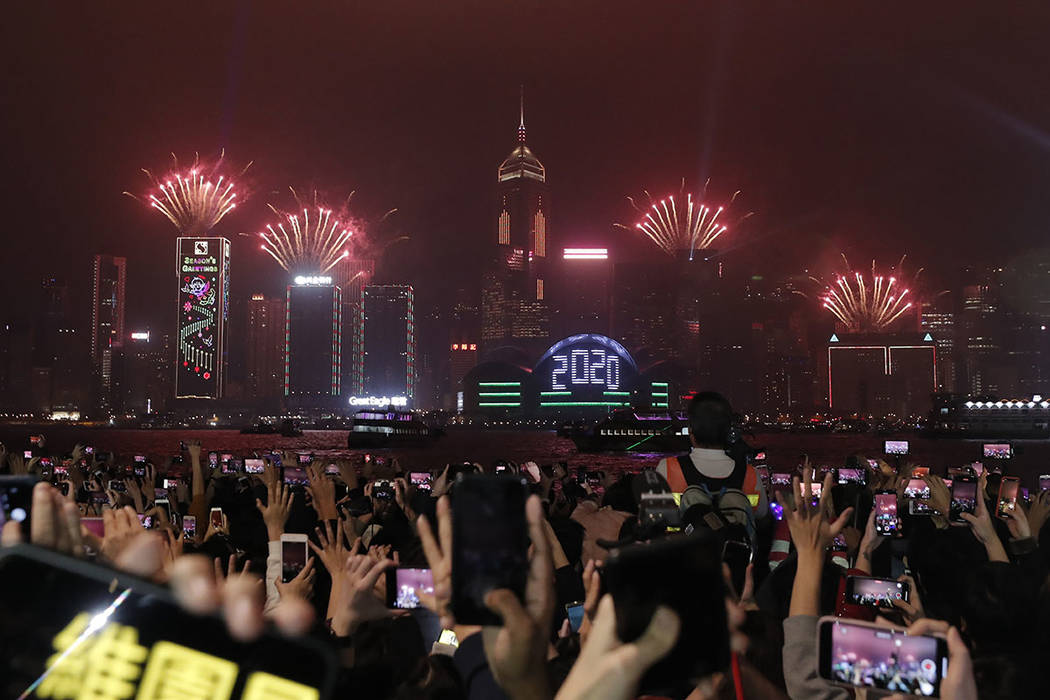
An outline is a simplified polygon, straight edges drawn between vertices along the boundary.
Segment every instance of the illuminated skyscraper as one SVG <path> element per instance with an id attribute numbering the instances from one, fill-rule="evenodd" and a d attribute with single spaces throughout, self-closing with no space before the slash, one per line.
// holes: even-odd
<path id="1" fill-rule="evenodd" d="M 332 283 L 332 277 L 315 276 L 311 277 L 300 276 L 295 278 L 295 283 L 288 286 L 285 307 L 284 393 L 291 405 L 301 408 L 324 408 L 336 406 L 342 393 L 342 298 L 340 288 Z"/>
<path id="2" fill-rule="evenodd" d="M 498 168 L 493 255 L 483 280 L 482 323 L 482 340 L 486 350 L 503 345 L 516 345 L 540 351 L 548 344 L 550 333 L 550 307 L 547 299 L 548 257 L 553 250 L 550 238 L 550 197 L 545 168 L 527 144 L 522 97 L 518 131 L 518 145 Z"/>
<path id="3" fill-rule="evenodd" d="M 363 288 L 372 282 L 375 269 L 375 260 L 349 258 L 332 269 L 335 282 L 341 287 L 343 302 L 343 346 L 345 355 L 343 361 L 343 386 L 345 395 L 358 395 L 363 392 L 364 370 L 362 292 Z"/>
<path id="4" fill-rule="evenodd" d="M 246 396 L 252 400 L 276 399 L 283 394 L 284 327 L 285 321 L 284 300 L 277 298 L 267 298 L 261 294 L 253 294 L 249 303 L 247 337 L 247 375 Z"/>
<path id="5" fill-rule="evenodd" d="M 96 255 L 94 259 L 91 337 L 91 359 L 99 389 L 99 403 L 104 410 L 110 409 L 114 403 L 113 370 L 115 359 L 118 363 L 124 340 L 126 272 L 126 258 L 108 255 Z"/>
<path id="6" fill-rule="evenodd" d="M 230 241 L 221 237 L 179 237 L 177 241 L 178 319 L 177 318 L 175 398 L 218 399 L 223 398 L 228 360 L 226 332 L 229 304 Z"/>
<path id="7" fill-rule="evenodd" d="M 414 302 L 414 291 L 410 285 L 369 285 L 362 290 L 364 318 L 364 378 L 363 395 L 378 397 L 405 397 L 409 406 L 413 405 L 417 377 Z"/>

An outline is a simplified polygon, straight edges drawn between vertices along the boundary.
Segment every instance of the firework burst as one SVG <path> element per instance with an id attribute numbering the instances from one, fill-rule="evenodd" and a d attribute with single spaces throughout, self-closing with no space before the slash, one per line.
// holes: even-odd
<path id="1" fill-rule="evenodd" d="M 616 224 L 620 228 L 640 231 L 668 255 L 675 256 L 685 250 L 691 260 L 696 251 L 707 249 L 729 229 L 725 221 L 725 211 L 732 205 L 739 193 L 735 192 L 726 206 L 713 207 L 704 203 L 708 186 L 696 197 L 685 191 L 685 182 L 683 178 L 678 199 L 672 194 L 658 201 L 645 191 L 650 205 L 646 208 L 639 207 L 633 198 L 627 197 L 631 204 L 644 218 L 632 226 Z M 751 212 L 739 220 L 749 218 Z"/>
<path id="2" fill-rule="evenodd" d="M 224 154 L 212 165 L 203 165 L 195 155 L 194 164 L 185 170 L 180 170 L 177 158 L 172 154 L 174 170 L 162 179 L 158 179 L 148 170 L 142 169 L 157 188 L 157 192 L 149 194 L 144 200 L 129 192 L 124 193 L 148 204 L 166 216 L 182 235 L 200 235 L 209 231 L 237 206 L 237 196 L 233 182 L 220 172 Z M 250 167 L 251 163 L 240 174 Z"/>
<path id="3" fill-rule="evenodd" d="M 854 271 L 837 274 L 833 282 L 827 283 L 817 278 L 811 279 L 825 287 L 820 299 L 823 307 L 829 310 L 850 332 L 879 332 L 884 331 L 915 305 L 911 291 L 898 277 L 902 272 L 905 257 L 902 257 L 896 268 L 891 268 L 889 274 L 881 274 L 873 260 L 870 274 Z M 851 266 L 843 253 L 842 258 L 848 271 Z M 921 269 L 914 275 L 913 282 L 917 282 Z"/>
<path id="4" fill-rule="evenodd" d="M 303 206 L 296 194 L 296 201 L 300 209 L 293 213 L 281 211 L 272 205 L 267 205 L 279 219 L 275 222 L 267 225 L 265 230 L 257 234 L 262 240 L 260 248 L 272 257 L 281 267 L 290 272 L 324 274 L 351 255 L 348 246 L 354 232 L 345 216 L 341 222 L 338 214 L 333 215 L 333 210 L 318 203 L 315 194 L 313 206 Z"/>

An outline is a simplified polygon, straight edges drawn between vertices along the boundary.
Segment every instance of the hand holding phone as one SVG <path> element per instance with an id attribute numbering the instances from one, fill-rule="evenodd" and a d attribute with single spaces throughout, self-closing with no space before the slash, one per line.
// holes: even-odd
<path id="1" fill-rule="evenodd" d="M 869 688 L 927 696 L 939 696 L 941 684 L 948 672 L 948 643 L 943 637 L 931 635 L 909 635 L 905 629 L 858 621 L 849 621 L 835 617 L 823 617 L 818 622 L 819 651 L 818 656 L 818 673 L 820 677 L 838 685 Z"/>
<path id="2" fill-rule="evenodd" d="M 281 539 L 281 551 L 282 583 L 287 583 L 293 580 L 307 564 L 308 549 L 307 538 L 306 534 L 282 534 Z"/>
<path id="3" fill-rule="evenodd" d="M 876 533 L 883 536 L 898 537 L 902 535 L 900 518 L 897 511 L 897 493 L 893 491 L 878 491 L 874 497 L 875 521 Z"/>

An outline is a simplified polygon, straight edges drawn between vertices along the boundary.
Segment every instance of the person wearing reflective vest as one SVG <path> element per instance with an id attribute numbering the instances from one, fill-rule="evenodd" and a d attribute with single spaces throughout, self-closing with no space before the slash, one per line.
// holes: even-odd
<path id="1" fill-rule="evenodd" d="M 768 514 L 768 503 L 757 473 L 746 457 L 746 446 L 736 433 L 733 425 L 731 405 L 725 397 L 715 392 L 700 392 L 691 401 L 688 408 L 689 430 L 692 448 L 687 456 L 665 458 L 657 465 L 657 470 L 667 481 L 677 501 L 689 485 L 703 485 L 710 492 L 716 494 L 723 488 L 738 489 L 746 495 L 754 510 L 754 516 L 761 518 Z"/>

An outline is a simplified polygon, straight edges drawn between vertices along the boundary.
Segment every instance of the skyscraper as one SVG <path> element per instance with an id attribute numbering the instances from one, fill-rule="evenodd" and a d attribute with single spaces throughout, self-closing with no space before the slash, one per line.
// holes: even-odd
<path id="1" fill-rule="evenodd" d="M 332 270 L 336 283 L 341 287 L 343 302 L 344 335 L 343 386 L 345 395 L 356 395 L 363 393 L 364 370 L 362 291 L 364 287 L 372 282 L 375 269 L 375 259 L 347 259 Z"/>
<path id="2" fill-rule="evenodd" d="M 269 399 L 277 399 L 283 394 L 284 325 L 285 319 L 284 300 L 277 298 L 267 298 L 261 294 L 253 294 L 249 303 L 247 337 L 247 369 L 246 398 L 255 401 L 261 401 Z"/>
<path id="3" fill-rule="evenodd" d="M 414 291 L 410 285 L 369 285 L 362 290 L 364 318 L 364 384 L 362 393 L 364 397 L 405 397 L 410 407 L 414 402 L 417 375 L 414 303 Z"/>
<path id="4" fill-rule="evenodd" d="M 91 359 L 99 390 L 99 404 L 105 412 L 111 409 L 115 398 L 113 394 L 113 368 L 119 361 L 124 338 L 126 274 L 126 258 L 102 254 L 94 256 L 91 337 Z"/>
<path id="5" fill-rule="evenodd" d="M 332 283 L 332 277 L 315 276 L 311 277 L 300 276 L 295 278 L 295 283 L 288 286 L 285 305 L 284 393 L 292 406 L 304 408 L 330 408 L 336 406 L 342 393 L 342 298 L 340 288 Z"/>
<path id="6" fill-rule="evenodd" d="M 523 100 L 522 96 L 518 132 L 518 145 L 500 165 L 497 172 L 497 199 L 492 257 L 483 277 L 482 314 L 482 340 L 486 350 L 505 345 L 516 345 L 541 352 L 550 339 L 550 307 L 547 299 L 548 255 L 553 250 L 550 238 L 550 197 L 545 168 L 526 143 Z"/>
<path id="7" fill-rule="evenodd" d="M 229 308 L 230 240 L 220 237 L 179 237 L 177 241 L 178 306 L 175 398 L 218 399 L 224 396 L 226 371 L 228 363 L 226 330 Z"/>

